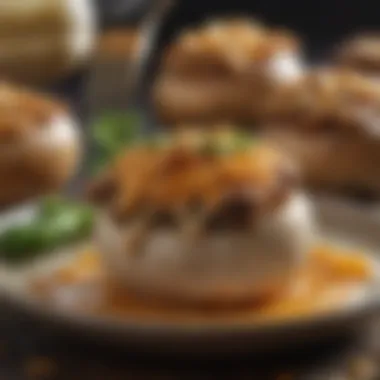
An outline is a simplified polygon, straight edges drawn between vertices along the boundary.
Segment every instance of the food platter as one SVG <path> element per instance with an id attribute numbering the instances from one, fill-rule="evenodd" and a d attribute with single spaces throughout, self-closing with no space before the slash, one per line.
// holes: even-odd
<path id="1" fill-rule="evenodd" d="M 55 307 L 38 298 L 30 292 L 28 284 L 31 278 L 49 273 L 54 269 L 73 259 L 80 248 L 76 247 L 45 256 L 37 261 L 16 269 L 1 265 L 0 285 L 2 297 L 13 306 L 47 323 L 59 324 L 63 328 L 100 341 L 115 342 L 147 351 L 155 351 L 158 347 L 161 352 L 194 353 L 200 354 L 215 353 L 232 353 L 246 351 L 256 351 L 275 350 L 294 345 L 302 345 L 323 339 L 327 339 L 359 329 L 365 320 L 380 306 L 380 292 L 377 278 L 363 285 L 353 297 L 328 311 L 310 316 L 296 317 L 289 319 L 248 323 L 235 322 L 215 323 L 209 322 L 196 324 L 170 321 L 144 320 L 98 316 Z M 377 248 L 380 243 L 377 233 L 380 227 L 380 211 L 373 207 L 367 210 L 339 201 L 328 199 L 314 198 L 317 217 L 321 226 L 321 239 L 333 241 L 351 248 L 357 248 L 371 256 L 377 268 Z"/>
<path id="2" fill-rule="evenodd" d="M 298 149 L 284 149 L 285 157 L 272 150 L 272 128 L 280 127 L 290 137 L 294 123 L 297 137 L 323 136 L 323 149 L 310 149 L 310 141 L 301 142 L 308 155 L 294 160 L 302 168 L 303 182 L 313 189 L 326 182 L 326 188 L 362 188 L 377 192 L 377 156 L 378 93 L 370 78 L 346 74 L 340 67 L 324 70 L 306 69 L 298 37 L 251 21 L 230 20 L 224 25 L 218 21 L 201 31 L 185 32 L 173 45 L 152 88 L 153 112 L 160 123 L 178 125 L 204 120 L 230 120 L 238 126 L 262 124 L 263 144 L 242 130 L 229 135 L 223 131 L 204 131 L 198 136 L 190 127 L 184 132 L 145 137 L 139 115 L 125 111 L 125 104 L 137 103 L 124 100 L 137 89 L 118 88 L 128 82 L 119 80 L 126 74 L 107 69 L 103 77 L 96 68 L 88 101 L 93 124 L 90 137 L 97 160 L 89 163 L 92 180 L 86 181 L 86 190 L 107 190 L 99 198 L 86 191 L 86 203 L 76 199 L 39 199 L 35 204 L 23 205 L 0 216 L 0 297 L 6 304 L 34 318 L 42 325 L 58 325 L 63 333 L 72 332 L 100 343 L 107 341 L 133 347 L 137 351 L 202 355 L 276 351 L 327 340 L 362 329 L 380 306 L 380 208 L 354 205 L 341 200 L 312 196 L 319 228 L 316 243 L 313 216 L 308 207 L 309 199 L 300 188 L 300 181 L 286 157 L 292 157 Z M 31 136 L 33 150 L 20 159 L 29 166 L 29 157 L 41 156 L 34 143 L 36 131 L 47 124 L 49 133 L 58 128 L 59 145 L 70 135 L 67 148 L 70 161 L 64 168 L 53 165 L 51 176 L 64 175 L 55 186 L 46 188 L 44 192 L 55 193 L 72 174 L 79 158 L 79 141 L 71 115 L 57 104 L 45 108 L 43 99 L 36 115 L 43 114 L 44 121 L 32 114 L 27 135 L 24 123 L 16 122 L 13 107 L 5 106 L 12 121 L 5 129 L 22 146 L 26 135 Z M 20 191 L 29 190 L 28 174 L 17 163 L 14 170 L 8 170 L 13 158 L 13 149 L 4 159 L 4 183 L 8 184 L 7 174 L 22 173 Z M 149 42 L 136 58 L 133 72 L 144 76 L 153 44 Z M 94 283 L 93 271 L 83 282 L 81 258 L 87 251 L 101 274 Z M 42 158 L 33 177 L 38 183 L 47 169 L 46 163 L 56 161 Z M 22 92 L 8 89 L 3 99 L 23 99 Z M 4 204 L 21 200 L 11 185 Z M 94 236 L 82 244 L 64 248 L 53 248 L 89 237 L 92 231 Z M 32 95 L 22 108 L 27 114 L 37 95 Z M 148 17 L 147 34 L 153 34 L 157 25 Z M 128 85 L 142 85 L 145 79 L 137 75 Z M 305 126 L 315 128 L 316 134 L 304 134 Z M 153 8 L 152 19 L 159 23 L 160 15 Z M 46 151 L 46 134 L 42 132 L 40 138 Z M 110 90 L 110 99 L 103 95 L 106 88 Z M 237 46 L 232 53 L 228 41 Z M 350 163 L 357 156 L 357 167 Z M 110 86 L 110 77 L 118 81 Z"/>

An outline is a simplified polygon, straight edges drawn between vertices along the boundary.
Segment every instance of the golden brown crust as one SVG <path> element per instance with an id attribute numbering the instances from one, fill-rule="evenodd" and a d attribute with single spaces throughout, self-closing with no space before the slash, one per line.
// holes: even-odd
<path id="1" fill-rule="evenodd" d="M 344 69 L 315 70 L 297 86 L 289 88 L 278 97 L 278 103 L 271 110 L 271 115 L 277 121 L 265 132 L 270 141 L 275 143 L 298 164 L 302 176 L 307 184 L 314 188 L 342 191 L 356 191 L 360 190 L 380 194 L 379 168 L 380 164 L 380 87 L 366 76 Z"/>
<path id="2" fill-rule="evenodd" d="M 0 176 L 2 185 L 0 188 L 0 208 L 13 205 L 18 202 L 29 200 L 47 193 L 57 191 L 73 174 L 79 161 L 80 151 L 79 146 L 70 146 L 54 147 L 51 149 L 31 148 L 12 153 L 12 151 L 0 153 Z"/>
<path id="3" fill-rule="evenodd" d="M 17 142 L 34 132 L 49 126 L 49 123 L 54 115 L 65 111 L 64 106 L 58 102 L 37 94 L 21 89 L 12 86 L 5 83 L 0 83 L 0 144 L 12 142 Z"/>
<path id="4" fill-rule="evenodd" d="M 275 143 L 280 149 L 298 164 L 301 174 L 307 185 L 319 189 L 349 192 L 363 192 L 379 196 L 380 192 L 380 140 L 374 140 L 343 139 L 339 136 L 334 136 L 323 134 L 311 134 L 298 131 L 278 131 L 268 131 L 267 138 L 271 143 Z"/>
<path id="5" fill-rule="evenodd" d="M 344 43 L 338 51 L 336 59 L 340 65 L 370 74 L 380 74 L 380 33 L 374 33 L 367 33 L 356 36 Z"/>
<path id="6" fill-rule="evenodd" d="M 271 90 L 271 88 L 266 81 L 259 78 L 252 78 L 248 81 L 243 78 L 233 80 L 220 78 L 210 77 L 206 79 L 196 78 L 189 80 L 168 74 L 160 77 L 154 92 L 154 96 L 156 112 L 159 119 L 166 123 L 175 125 L 182 122 L 193 123 L 225 123 L 252 124 L 257 120 L 264 106 L 263 100 Z"/>
<path id="7" fill-rule="evenodd" d="M 376 125 L 380 119 L 380 87 L 366 76 L 344 69 L 323 69 L 312 72 L 295 85 L 278 88 L 270 99 L 263 117 L 267 121 L 286 124 L 291 128 L 299 129 L 303 131 L 324 132 L 339 132 L 341 137 L 355 135 L 372 137 L 378 133 Z"/>
<path id="8" fill-rule="evenodd" d="M 0 207 L 8 206 L 21 201 L 25 201 L 48 192 L 58 190 L 73 173 L 78 163 L 81 151 L 79 137 L 74 129 L 75 125 L 65 106 L 57 101 L 21 88 L 14 87 L 5 83 L 0 83 L 0 176 L 2 185 L 0 191 Z"/>
<path id="9" fill-rule="evenodd" d="M 295 52 L 299 49 L 299 42 L 294 36 L 287 32 L 278 30 L 271 30 L 256 22 L 248 19 L 227 19 L 210 22 L 203 26 L 185 31 L 177 39 L 169 48 L 165 57 L 163 65 L 164 71 L 172 74 L 198 76 L 203 74 L 220 75 L 226 75 L 247 71 L 254 65 L 264 64 L 277 53 L 282 51 Z"/>
<path id="10" fill-rule="evenodd" d="M 259 111 L 263 107 L 262 100 L 266 95 L 273 83 L 277 81 L 274 74 L 268 64 L 285 55 L 298 57 L 299 43 L 295 37 L 284 31 L 269 29 L 258 23 L 245 19 L 228 19 L 208 23 L 197 28 L 186 31 L 169 47 L 162 64 L 161 72 L 154 87 L 153 95 L 156 113 L 159 119 L 165 123 L 174 125 L 184 122 L 192 122 L 197 123 L 214 122 L 249 123 L 257 121 Z"/>
<path id="11" fill-rule="evenodd" d="M 38 1 L 18 3 L 11 1 L 0 2 L 0 20 L 1 24 L 0 31 L 0 38 L 7 39 L 22 36 L 37 36 L 66 34 L 71 26 L 70 20 L 67 16 L 67 5 L 65 1 L 56 0 L 54 1 Z"/>

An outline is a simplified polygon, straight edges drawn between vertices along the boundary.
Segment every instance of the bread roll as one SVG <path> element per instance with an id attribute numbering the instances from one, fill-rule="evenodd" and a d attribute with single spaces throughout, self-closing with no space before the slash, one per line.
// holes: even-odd
<path id="1" fill-rule="evenodd" d="M 344 42 L 337 52 L 336 59 L 339 65 L 353 69 L 354 69 L 363 73 L 379 77 L 380 75 L 380 33 L 366 33 L 358 35 Z"/>
<path id="2" fill-rule="evenodd" d="M 303 67 L 298 40 L 287 32 L 269 29 L 253 21 L 240 19 L 211 22 L 202 27 L 184 32 L 169 48 L 162 63 L 162 70 L 155 87 L 154 96 L 157 114 L 162 121 L 173 124 L 192 122 L 208 122 L 255 123 L 260 115 L 263 103 L 274 87 L 288 84 L 298 80 L 303 74 Z"/>
<path id="3" fill-rule="evenodd" d="M 277 101 L 272 104 L 269 113 L 273 123 L 269 125 L 264 130 L 268 138 L 273 141 L 298 163 L 309 185 L 320 188 L 342 190 L 366 190 L 380 195 L 380 90 L 379 84 L 366 76 L 351 71 L 335 69 L 327 69 L 311 72 L 300 85 L 285 93 L 279 94 Z"/>
<path id="4" fill-rule="evenodd" d="M 258 141 L 252 141 L 246 136 L 209 132 L 205 137 L 190 133 L 154 144 L 143 145 L 126 152 L 92 191 L 93 198 L 100 208 L 96 237 L 111 279 L 139 295 L 183 303 L 200 303 L 208 305 L 224 305 L 253 302 L 277 295 L 289 282 L 306 257 L 313 240 L 313 217 L 308 200 L 299 190 L 293 166 L 284 157 Z"/>
<path id="5" fill-rule="evenodd" d="M 94 45 L 96 30 L 95 14 L 91 0 L 15 0 L 0 2 L 0 77 L 20 82 L 42 83 L 57 79 L 69 73 L 89 58 Z"/>
<path id="6" fill-rule="evenodd" d="M 64 185 L 73 174 L 77 167 L 81 151 L 79 134 L 75 120 L 66 108 L 58 102 L 22 89 L 17 89 L 5 84 L 0 84 L 0 175 L 2 182 L 0 189 L 0 206 L 4 207 L 17 202 L 29 200 L 40 195 L 57 190 Z"/>

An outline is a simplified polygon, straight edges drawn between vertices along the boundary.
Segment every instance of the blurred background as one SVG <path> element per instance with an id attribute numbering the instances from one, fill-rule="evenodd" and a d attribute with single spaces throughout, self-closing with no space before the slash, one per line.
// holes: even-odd
<path id="1" fill-rule="evenodd" d="M 173 7 L 164 18 L 163 25 L 159 28 L 157 36 L 157 54 L 161 53 L 163 47 L 182 29 L 187 26 L 196 24 L 205 19 L 222 15 L 240 15 L 256 17 L 270 24 L 289 28 L 299 34 L 305 43 L 305 47 L 310 57 L 315 60 L 323 59 L 341 41 L 360 32 L 376 30 L 379 26 L 378 14 L 380 7 L 377 1 L 366 1 L 323 0 L 316 2 L 306 2 L 299 0 L 292 0 L 284 2 L 275 0 L 250 2 L 241 0 L 233 1 L 183 1 L 173 1 Z M 105 41 L 112 45 L 109 34 L 118 32 L 119 40 L 115 37 L 112 49 L 118 59 L 122 59 L 123 49 L 128 49 L 127 45 L 131 43 L 131 33 L 139 30 L 146 15 L 153 2 L 148 0 L 95 0 L 91 3 L 94 8 L 99 25 L 97 40 L 97 44 L 105 49 L 110 45 L 104 46 Z M 91 59 L 78 75 L 72 80 L 73 73 L 58 81 L 52 83 L 58 91 L 65 91 L 72 86 L 70 95 L 77 93 L 73 87 L 80 87 L 83 83 L 78 80 L 95 60 Z M 102 54 L 102 49 L 96 50 L 94 54 Z M 124 41 L 120 38 L 124 32 Z"/>
<path id="2" fill-rule="evenodd" d="M 331 57 L 340 43 L 359 33 L 375 31 L 379 26 L 378 14 L 380 7 L 377 1 L 366 1 L 324 0 L 316 2 L 307 2 L 300 0 L 279 1 L 275 0 L 255 1 L 199 1 L 173 0 L 170 5 L 165 5 L 166 11 L 150 11 L 161 2 L 145 0 L 82 0 L 86 7 L 90 7 L 96 24 L 96 32 L 94 42 L 94 48 L 83 53 L 83 63 L 71 66 L 69 70 L 57 72 L 49 77 L 45 72 L 40 81 L 34 81 L 33 85 L 61 96 L 71 104 L 84 122 L 82 128 L 88 128 L 88 120 L 94 113 L 94 109 L 107 107 L 116 103 L 122 103 L 127 109 L 127 103 L 142 104 L 145 111 L 149 106 L 149 91 L 165 48 L 182 29 L 208 19 L 226 15 L 247 16 L 259 19 L 270 25 L 288 28 L 300 36 L 307 59 L 311 63 L 322 62 L 327 57 Z M 149 48 L 148 67 L 143 70 L 143 78 L 138 78 L 139 95 L 134 91 L 132 98 L 129 90 L 131 79 L 129 72 L 134 53 L 143 40 L 138 38 L 153 24 L 149 19 L 154 19 L 155 28 L 149 39 L 153 41 Z M 20 75 L 21 82 L 25 79 L 24 75 Z M 143 59 L 137 54 L 135 59 Z M 83 33 L 89 33 L 84 27 Z M 152 118 L 147 121 L 151 124 Z"/>

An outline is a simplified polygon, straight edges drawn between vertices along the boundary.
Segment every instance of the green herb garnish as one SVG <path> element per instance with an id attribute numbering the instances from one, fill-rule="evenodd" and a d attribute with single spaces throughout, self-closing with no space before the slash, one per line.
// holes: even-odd
<path id="1" fill-rule="evenodd" d="M 57 197 L 52 197 L 44 200 L 40 206 L 40 209 L 34 220 L 24 225 L 20 225 L 7 229 L 4 233 L 0 235 L 0 256 L 11 263 L 17 263 L 34 257 L 41 253 L 43 253 L 63 245 L 69 244 L 88 237 L 92 233 L 94 216 L 92 208 L 89 206 Z"/>
<path id="2" fill-rule="evenodd" d="M 95 174 L 100 171 L 122 151 L 122 149 L 135 143 L 141 139 L 141 129 L 142 123 L 140 115 L 134 111 L 123 112 L 117 111 L 109 111 L 100 117 L 93 126 L 93 137 L 95 145 L 96 154 L 92 164 L 92 173 Z"/>
<path id="3" fill-rule="evenodd" d="M 232 154 L 240 152 L 249 149 L 253 146 L 255 141 L 253 137 L 247 134 L 239 133 L 233 133 L 235 134 L 224 136 L 206 136 L 205 140 L 199 147 L 200 152 L 201 154 L 213 156 L 218 155 L 218 156 Z"/>

